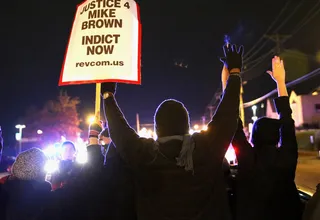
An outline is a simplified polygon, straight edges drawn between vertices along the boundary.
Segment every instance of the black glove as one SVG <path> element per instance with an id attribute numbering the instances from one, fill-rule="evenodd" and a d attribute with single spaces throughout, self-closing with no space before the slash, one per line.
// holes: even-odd
<path id="1" fill-rule="evenodd" d="M 228 69 L 230 71 L 233 69 L 237 68 L 241 70 L 242 70 L 243 63 L 243 59 L 244 47 L 242 46 L 240 46 L 238 50 L 236 45 L 229 45 L 229 47 L 226 46 L 226 44 L 223 48 L 225 57 L 221 58 L 220 59 Z"/>
<path id="2" fill-rule="evenodd" d="M 102 95 L 107 92 L 109 92 L 113 94 L 114 95 L 115 95 L 117 86 L 117 83 L 112 83 L 106 82 L 108 83 L 101 83 L 101 93 Z"/>

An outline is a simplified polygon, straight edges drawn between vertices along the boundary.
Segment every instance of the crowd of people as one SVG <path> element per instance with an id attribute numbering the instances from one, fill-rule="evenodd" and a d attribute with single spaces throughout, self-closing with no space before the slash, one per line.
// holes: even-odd
<path id="1" fill-rule="evenodd" d="M 127 122 L 115 99 L 117 83 L 102 83 L 101 94 L 103 100 L 106 124 L 98 120 L 89 126 L 88 162 L 82 166 L 74 162 L 75 145 L 69 141 L 63 144 L 65 154 L 60 165 L 59 174 L 47 181 L 44 166 L 47 159 L 43 151 L 37 148 L 32 148 L 19 154 L 12 167 L 10 175 L 3 178 L 0 185 L 0 215 L 2 220 L 53 220 L 64 219 L 103 220 L 218 220 L 320 220 L 320 188 L 306 205 L 301 202 L 294 180 L 298 157 L 298 149 L 285 80 L 285 68 L 282 60 L 276 56 L 272 59 L 272 71 L 267 72 L 277 85 L 278 97 L 273 100 L 280 119 L 260 118 L 253 125 L 250 140 L 248 140 L 243 130 L 243 124 L 239 116 L 240 91 L 244 49 L 235 45 L 225 45 L 221 78 L 223 91 L 220 103 L 208 126 L 207 130 L 189 135 L 190 120 L 188 111 L 182 102 L 172 99 L 163 101 L 155 111 L 154 124 L 157 139 L 141 138 Z M 232 183 L 232 194 L 227 189 L 230 182 L 226 180 L 226 169 L 224 157 L 231 142 L 237 147 L 238 171 Z"/>

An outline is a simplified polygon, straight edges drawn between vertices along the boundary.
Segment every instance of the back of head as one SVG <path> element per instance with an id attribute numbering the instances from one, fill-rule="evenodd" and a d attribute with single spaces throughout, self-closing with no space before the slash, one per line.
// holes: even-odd
<path id="1" fill-rule="evenodd" d="M 183 103 L 173 99 L 170 99 L 163 101 L 158 107 L 155 113 L 154 120 L 155 130 L 158 137 L 163 137 L 177 135 L 184 135 L 189 133 L 189 125 L 190 121 L 188 112 Z"/>
<path id="2" fill-rule="evenodd" d="M 252 129 L 250 141 L 255 147 L 262 145 L 272 145 L 274 146 L 278 144 L 280 137 L 279 132 L 280 126 L 280 122 L 278 119 L 274 119 L 265 117 L 262 117 L 257 120 L 254 124 Z"/>
<path id="3" fill-rule="evenodd" d="M 44 181 L 45 179 L 45 173 L 44 169 L 47 159 L 47 158 L 43 151 L 38 148 L 32 148 L 19 154 L 14 163 L 12 167 L 12 172 L 14 176 L 18 179 L 23 180 L 33 180 Z"/>

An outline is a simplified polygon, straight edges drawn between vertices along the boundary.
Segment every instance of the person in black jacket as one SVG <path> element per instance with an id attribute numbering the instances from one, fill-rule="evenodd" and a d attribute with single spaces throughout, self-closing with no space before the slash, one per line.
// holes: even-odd
<path id="1" fill-rule="evenodd" d="M 110 185 L 112 176 L 105 172 L 104 161 L 104 156 L 101 152 L 101 148 L 98 137 L 102 130 L 102 125 L 97 121 L 89 126 L 89 144 L 87 147 L 87 162 L 76 176 L 67 184 L 53 192 L 51 196 L 51 204 L 42 214 L 37 220 L 65 220 L 69 219 L 88 220 L 99 220 L 108 219 L 113 220 L 113 211 L 115 207 L 112 199 L 115 192 Z"/>
<path id="2" fill-rule="evenodd" d="M 103 83 L 101 89 L 103 97 L 106 117 L 108 121 L 111 137 L 120 155 L 134 171 L 134 176 L 136 180 L 137 212 L 138 220 L 187 219 L 230 219 L 230 213 L 222 168 L 223 159 L 237 127 L 237 122 L 239 113 L 240 75 L 242 64 L 243 47 L 238 48 L 234 45 L 229 47 L 224 47 L 225 57 L 224 63 L 228 71 L 228 82 L 223 97 L 215 114 L 209 124 L 206 132 L 196 133 L 191 136 L 189 134 L 189 115 L 183 103 L 172 99 L 166 100 L 159 105 L 154 115 L 155 130 L 158 137 L 157 142 L 153 139 L 140 138 L 136 132 L 128 124 L 115 99 L 116 83 Z"/>
<path id="3" fill-rule="evenodd" d="M 1 213 L 1 219 L 6 220 L 21 220 L 19 219 L 31 220 L 36 219 L 40 214 L 42 210 L 46 208 L 49 203 L 51 184 L 45 181 L 45 175 L 44 169 L 47 159 L 46 155 L 38 148 L 32 148 L 19 154 L 14 162 L 12 170 L 12 175 L 4 184 L 0 195 Z"/>
<path id="4" fill-rule="evenodd" d="M 237 155 L 239 164 L 237 182 L 237 200 L 236 219 L 241 219 L 252 220 L 256 219 L 263 220 L 301 219 L 302 209 L 297 189 L 294 181 L 298 155 L 298 150 L 295 132 L 294 121 L 291 116 L 292 112 L 289 103 L 289 99 L 285 83 L 285 71 L 283 61 L 278 57 L 274 57 L 272 61 L 273 71 L 268 72 L 277 84 L 278 92 L 279 97 L 274 100 L 280 119 L 260 118 L 254 123 L 251 135 L 251 142 L 253 147 L 248 143 L 243 131 L 242 122 L 239 122 L 237 131 L 232 142 L 239 150 Z"/>

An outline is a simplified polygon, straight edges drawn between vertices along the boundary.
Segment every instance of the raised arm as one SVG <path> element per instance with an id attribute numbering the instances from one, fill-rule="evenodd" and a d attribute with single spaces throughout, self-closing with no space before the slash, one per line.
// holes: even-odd
<path id="1" fill-rule="evenodd" d="M 292 112 L 290 106 L 288 94 L 285 82 L 285 71 L 283 61 L 277 56 L 272 59 L 272 65 L 273 71 L 267 71 L 277 84 L 278 93 L 278 97 L 274 101 L 277 111 L 279 115 L 280 123 L 280 147 L 279 151 L 281 156 L 279 160 L 279 165 L 284 168 L 291 170 L 290 174 L 294 177 L 297 163 L 298 155 L 298 148 L 295 131 L 295 125 L 294 121 L 291 116 Z"/>
<path id="2" fill-rule="evenodd" d="M 224 47 L 225 56 L 222 60 L 224 63 L 222 74 L 222 82 L 224 89 L 222 99 L 217 109 L 208 126 L 207 135 L 214 140 L 218 139 L 222 142 L 214 144 L 216 146 L 222 146 L 222 149 L 213 149 L 217 150 L 220 157 L 223 158 L 226 152 L 234 134 L 237 128 L 237 123 L 239 116 L 240 89 L 241 81 L 240 74 L 242 66 L 243 47 L 240 47 L 238 51 L 236 47 L 237 46 L 233 45 L 229 47 Z"/>
<path id="3" fill-rule="evenodd" d="M 116 101 L 114 96 L 115 90 L 115 83 L 102 83 L 102 89 L 104 104 L 104 110 L 105 116 L 108 122 L 109 129 L 112 140 L 120 155 L 126 162 L 132 166 L 136 166 L 151 162 L 155 158 L 156 152 L 154 147 L 156 142 L 152 139 L 140 138 L 133 128 L 130 127 L 125 118 Z"/>

